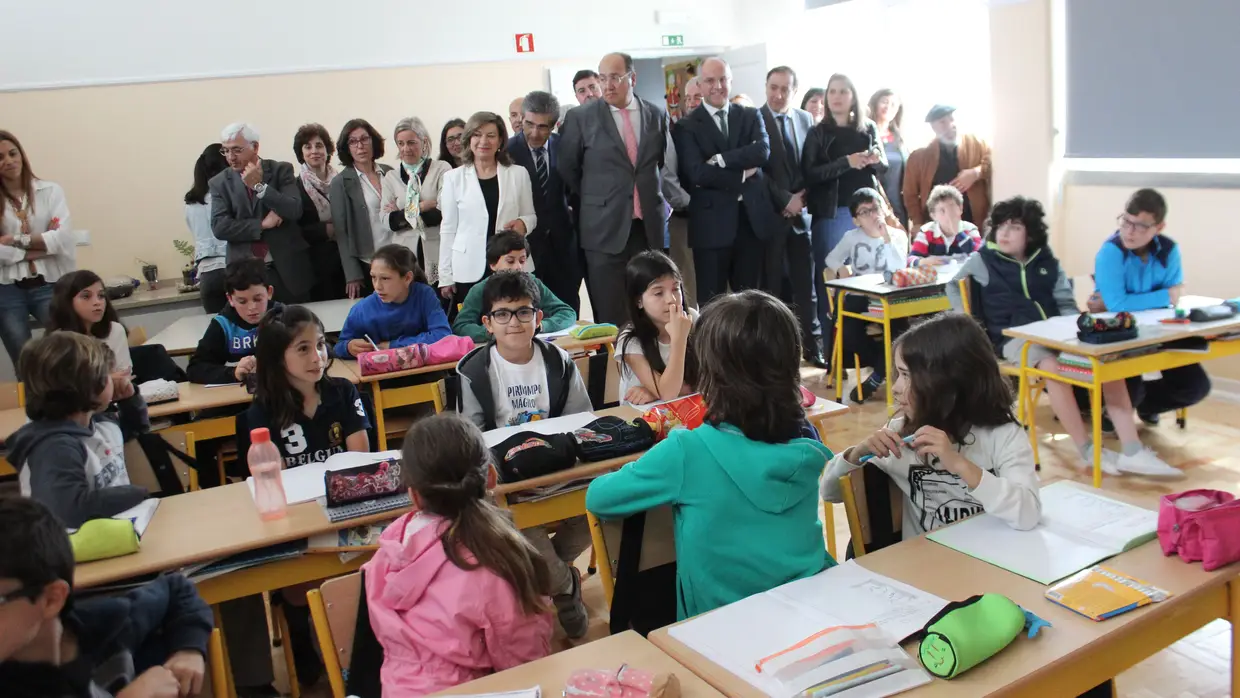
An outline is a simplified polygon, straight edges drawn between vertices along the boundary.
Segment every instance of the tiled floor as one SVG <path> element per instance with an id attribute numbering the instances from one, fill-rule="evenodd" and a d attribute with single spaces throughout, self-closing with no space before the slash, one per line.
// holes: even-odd
<path id="1" fill-rule="evenodd" d="M 1212 400 L 1191 410 L 1188 430 L 1179 430 L 1172 419 L 1155 428 L 1143 428 L 1141 437 L 1170 463 L 1184 469 L 1188 477 L 1184 481 L 1158 482 L 1136 478 L 1105 478 L 1104 488 L 1138 495 L 1154 507 L 1160 494 L 1198 487 L 1210 487 L 1235 491 L 1240 480 L 1240 455 L 1234 447 L 1240 440 L 1240 405 Z M 1229 695 L 1230 627 L 1225 621 L 1217 621 L 1125 672 L 1117 678 L 1118 694 L 1125 698 L 1222 698 Z M 1088 482 L 1091 476 L 1083 467 L 1043 401 L 1037 414 L 1041 437 L 1041 475 L 1044 483 L 1064 478 Z M 885 410 L 878 400 L 830 422 L 827 443 L 834 449 L 843 449 L 864 437 L 883 421 Z M 584 582 L 584 596 L 593 620 L 585 642 L 608 635 L 606 606 L 597 577 Z M 806 384 L 821 394 L 834 400 L 834 391 L 823 388 L 820 371 L 805 370 Z M 836 514 L 838 547 L 843 550 L 849 536 L 841 505 Z M 331 695 L 324 682 L 302 695 L 312 698 L 322 698 Z M 557 633 L 552 649 L 562 650 L 574 645 Z M 578 566 L 584 571 L 587 561 L 583 557 Z M 276 666 L 283 667 L 277 656 Z"/>

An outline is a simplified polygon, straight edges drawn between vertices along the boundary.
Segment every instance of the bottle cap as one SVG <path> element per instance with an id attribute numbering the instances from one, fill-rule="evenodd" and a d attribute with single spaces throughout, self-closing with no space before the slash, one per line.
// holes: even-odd
<path id="1" fill-rule="evenodd" d="M 270 442 L 270 433 L 268 428 L 256 428 L 251 430 L 250 434 L 251 438 L 251 443 L 253 444 Z"/>

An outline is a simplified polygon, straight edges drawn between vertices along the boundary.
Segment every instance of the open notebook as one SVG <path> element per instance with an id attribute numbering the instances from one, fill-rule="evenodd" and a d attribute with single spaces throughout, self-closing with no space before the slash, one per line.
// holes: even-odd
<path id="1" fill-rule="evenodd" d="M 1156 535 L 1158 512 L 1138 507 L 1104 496 L 1095 490 L 1071 481 L 1059 481 L 1041 489 L 1042 518 L 1038 526 L 1029 531 L 1017 531 L 993 516 L 981 514 L 927 534 L 930 540 L 1043 584 L 1050 584 L 1103 560 L 1149 541 Z"/>
<path id="2" fill-rule="evenodd" d="M 947 602 L 943 599 L 871 571 L 851 560 L 818 574 L 742 600 L 672 627 L 668 634 L 773 698 L 787 698 L 833 675 L 842 665 L 803 675 L 797 683 L 784 683 L 756 671 L 754 664 L 830 627 L 875 624 L 894 643 L 920 630 Z M 891 695 L 930 681 L 920 668 L 877 679 L 862 690 L 840 693 L 841 697 Z"/>

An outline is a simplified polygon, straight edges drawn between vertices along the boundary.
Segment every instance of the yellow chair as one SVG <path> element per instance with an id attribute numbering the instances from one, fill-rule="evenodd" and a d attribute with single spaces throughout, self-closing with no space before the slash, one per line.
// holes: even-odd
<path id="1" fill-rule="evenodd" d="M 841 366 L 837 362 L 842 360 L 843 348 L 842 331 L 842 325 L 835 327 L 834 332 L 842 335 L 833 341 L 831 349 L 830 364 L 833 368 L 824 374 L 824 386 L 829 386 L 836 366 Z M 830 316 L 835 319 L 835 295 L 828 287 L 827 292 Z M 861 383 L 861 368 L 859 355 L 854 352 L 854 365 L 857 384 Z M 839 370 L 839 383 L 836 387 L 837 399 L 842 399 L 842 384 L 844 380 L 844 371 L 842 366 Z M 832 548 L 834 548 L 834 532 L 831 533 Z M 828 271 L 824 270 L 824 281 L 827 280 Z"/>
<path id="2" fill-rule="evenodd" d="M 216 696 L 231 696 L 233 691 L 229 678 L 227 660 L 225 655 L 222 634 L 219 628 L 214 628 L 210 636 L 208 647 L 208 670 L 212 692 Z"/>
<path id="3" fill-rule="evenodd" d="M 26 399 L 24 387 L 24 382 L 17 382 L 17 397 L 18 407 L 24 408 L 26 403 Z"/>
<path id="4" fill-rule="evenodd" d="M 638 564 L 639 572 L 673 562 L 676 558 L 675 552 L 673 514 L 670 506 L 662 506 L 648 511 L 643 534 L 641 556 Z M 616 569 L 619 563 L 620 545 L 623 520 L 601 521 L 591 513 L 586 513 L 597 561 L 599 578 L 604 592 L 605 601 L 610 609 L 614 594 Z"/>
<path id="5" fill-rule="evenodd" d="M 361 573 L 354 573 L 324 582 L 319 589 L 308 591 L 307 597 L 326 672 L 334 698 L 346 698 L 344 672 L 349 668 L 359 605 L 360 595 L 364 592 Z"/>
<path id="6" fill-rule="evenodd" d="M 389 409 L 426 403 L 432 404 L 436 415 L 444 410 L 444 400 L 438 381 L 434 382 L 394 388 L 383 388 L 380 380 L 371 383 L 379 451 L 388 451 L 388 443 L 387 439 L 388 429 L 384 412 Z"/>
<path id="7" fill-rule="evenodd" d="M 144 328 L 140 326 L 135 327 L 130 329 L 127 336 L 128 346 L 133 347 L 144 345 L 148 337 Z"/>
<path id="8" fill-rule="evenodd" d="M 875 466 L 865 466 L 839 478 L 842 491 L 850 535 L 850 544 L 854 558 L 859 558 L 874 548 L 877 536 L 879 540 L 887 539 L 887 545 L 891 543 L 892 534 L 900 534 L 902 526 L 903 495 L 894 482 Z M 878 473 L 888 485 L 887 495 L 890 501 L 891 519 L 880 529 L 872 519 L 870 494 L 867 492 L 866 473 Z M 871 484 L 877 482 L 876 477 L 871 477 Z"/>

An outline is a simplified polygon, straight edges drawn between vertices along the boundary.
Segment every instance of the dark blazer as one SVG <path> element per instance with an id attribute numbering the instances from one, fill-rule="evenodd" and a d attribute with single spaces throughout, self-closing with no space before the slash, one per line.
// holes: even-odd
<path id="1" fill-rule="evenodd" d="M 239 173 L 230 168 L 218 174 L 209 181 L 209 189 L 212 199 L 212 232 L 216 238 L 228 242 L 227 262 L 252 258 L 251 243 L 260 241 L 267 244 L 275 266 L 283 283 L 290 292 L 298 296 L 308 292 L 313 284 L 314 276 L 308 253 L 308 246 L 301 232 L 299 221 L 303 211 L 300 191 L 291 163 L 262 159 L 260 163 L 267 188 L 262 198 L 251 196 Z M 271 210 L 282 218 L 281 226 L 262 231 L 261 221 Z"/>
<path id="2" fill-rule="evenodd" d="M 833 218 L 837 208 L 848 203 L 839 201 L 839 178 L 851 168 L 846 156 L 830 159 L 827 151 L 835 139 L 835 132 L 839 127 L 830 121 L 830 115 L 813 128 L 806 139 L 802 155 L 802 169 L 807 190 L 807 201 L 810 214 L 815 217 Z M 885 172 L 888 166 L 885 150 L 878 138 L 876 125 L 867 119 L 864 126 L 871 149 L 877 145 L 880 156 L 880 163 L 865 168 L 872 181 L 869 185 L 877 190 L 879 186 L 877 174 Z"/>
<path id="3" fill-rule="evenodd" d="M 770 144 L 766 130 L 756 109 L 733 104 L 728 105 L 728 136 L 726 140 L 704 103 L 679 122 L 676 143 L 683 185 L 690 196 L 689 210 L 689 246 L 696 249 L 717 249 L 730 247 L 736 238 L 739 215 L 746 214 L 757 238 L 767 239 L 778 224 L 762 170 L 742 182 L 745 169 L 765 167 L 770 154 Z M 723 157 L 725 168 L 706 163 L 716 155 Z"/>
<path id="4" fill-rule="evenodd" d="M 544 195 L 538 179 L 534 156 L 523 135 L 519 133 L 508 141 L 507 149 L 515 164 L 525 168 L 529 174 L 538 226 L 526 236 L 537 268 L 541 268 L 545 263 L 577 265 L 577 239 L 569 206 L 567 188 L 557 169 L 560 153 L 561 135 L 552 133 L 546 146 L 548 153 L 548 194 Z"/>
<path id="5" fill-rule="evenodd" d="M 370 216 L 356 167 L 344 167 L 329 185 L 329 198 L 336 240 L 346 281 L 356 281 L 368 278 L 368 267 L 362 260 L 373 255 L 375 248 Z M 382 191 L 382 178 L 391 170 L 390 166 L 377 164 Z"/>
<path id="6" fill-rule="evenodd" d="M 810 220 L 807 212 L 785 219 L 782 213 L 794 193 L 805 189 L 803 173 L 799 163 L 806 138 L 814 126 L 812 117 L 808 112 L 791 107 L 786 115 L 793 140 L 792 146 L 797 156 L 797 160 L 790 160 L 777 117 L 769 107 L 765 105 L 759 109 L 770 140 L 770 157 L 764 169 L 767 184 L 775 211 L 780 218 L 781 228 L 804 234 L 809 232 Z"/>
<path id="7" fill-rule="evenodd" d="M 601 98 L 569 110 L 560 131 L 557 169 L 569 190 L 580 196 L 579 222 L 581 247 L 586 250 L 619 255 L 626 247 L 633 218 L 633 192 L 635 185 L 643 213 L 647 242 L 651 249 L 663 249 L 665 245 L 667 204 L 662 192 L 662 176 L 668 127 L 667 113 L 633 94 L 641 114 L 641 125 L 636 166 L 629 159 L 622 136 L 614 121 L 609 104 Z"/>

